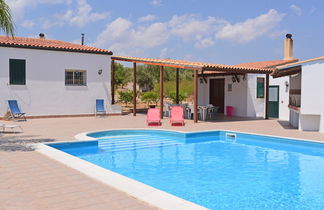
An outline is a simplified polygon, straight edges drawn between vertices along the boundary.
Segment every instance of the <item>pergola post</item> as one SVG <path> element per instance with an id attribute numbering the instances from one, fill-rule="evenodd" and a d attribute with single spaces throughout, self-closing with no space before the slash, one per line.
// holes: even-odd
<path id="1" fill-rule="evenodd" d="M 266 95 L 265 100 L 265 119 L 269 119 L 269 115 L 268 117 L 269 111 L 269 74 L 266 74 L 266 93 L 265 97 Z"/>
<path id="2" fill-rule="evenodd" d="M 194 70 L 194 123 L 197 123 L 198 121 L 198 70 Z"/>
<path id="3" fill-rule="evenodd" d="M 179 104 L 179 68 L 177 68 L 176 71 L 176 104 Z"/>
<path id="4" fill-rule="evenodd" d="M 160 66 L 160 116 L 162 120 L 163 118 L 163 110 L 164 102 L 163 104 L 164 94 L 163 96 L 164 84 L 163 82 L 164 78 L 164 67 L 162 66 Z"/>
<path id="5" fill-rule="evenodd" d="M 111 65 L 111 104 L 115 104 L 115 62 L 116 61 L 112 60 Z"/>
<path id="6" fill-rule="evenodd" d="M 136 83 L 136 64 L 134 61 L 133 66 L 133 116 L 136 116 L 136 100 L 137 96 Z"/>

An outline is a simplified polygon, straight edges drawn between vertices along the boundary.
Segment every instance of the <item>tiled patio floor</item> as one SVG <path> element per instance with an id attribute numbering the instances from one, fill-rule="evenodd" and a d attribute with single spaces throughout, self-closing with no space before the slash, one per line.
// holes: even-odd
<path id="1" fill-rule="evenodd" d="M 145 123 L 145 115 L 139 115 L 135 117 L 131 116 L 121 116 L 101 118 L 70 118 L 36 119 L 25 122 L 3 122 L 10 124 L 20 124 L 23 128 L 25 132 L 16 134 L 9 133 L 0 135 L 0 209 L 151 209 L 152 207 L 138 200 L 89 178 L 84 175 L 34 151 L 28 151 L 26 144 L 33 142 L 52 141 L 62 141 L 73 140 L 75 135 L 82 132 L 119 128 L 137 128 L 154 129 L 156 128 L 189 131 L 220 129 L 249 132 L 315 140 L 324 142 L 324 134 L 313 132 L 301 132 L 291 128 L 284 122 L 279 123 L 275 120 L 257 120 L 238 118 L 221 118 L 216 122 L 202 122 L 195 124 L 191 121 L 187 121 L 185 127 L 171 127 L 168 122 L 168 119 L 164 119 L 162 127 L 147 127 Z"/>

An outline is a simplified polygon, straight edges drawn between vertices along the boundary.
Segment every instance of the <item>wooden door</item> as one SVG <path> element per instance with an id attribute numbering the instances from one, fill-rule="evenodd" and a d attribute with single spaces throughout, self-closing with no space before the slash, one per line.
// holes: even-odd
<path id="1" fill-rule="evenodd" d="M 214 105 L 219 107 L 218 112 L 219 113 L 224 113 L 224 104 L 225 98 L 224 100 L 225 90 L 225 79 L 211 79 L 210 82 L 210 104 Z"/>
<path id="2" fill-rule="evenodd" d="M 279 86 L 269 86 L 269 101 L 268 105 L 269 107 L 268 116 L 271 118 L 278 118 L 279 116 Z"/>

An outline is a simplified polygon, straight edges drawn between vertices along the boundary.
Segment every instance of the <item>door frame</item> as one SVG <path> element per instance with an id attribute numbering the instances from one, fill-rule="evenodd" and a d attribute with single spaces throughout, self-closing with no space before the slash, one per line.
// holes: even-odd
<path id="1" fill-rule="evenodd" d="M 225 105 L 226 105 L 225 101 L 226 103 L 225 98 L 225 90 L 226 92 L 225 88 L 226 82 L 226 78 L 224 77 L 220 77 L 222 78 L 210 78 L 209 81 L 209 104 L 213 104 L 211 102 L 211 88 L 212 90 L 211 85 L 211 80 L 222 80 L 224 81 L 224 85 L 223 90 L 224 90 L 223 93 L 223 99 L 224 103 L 222 104 L 224 104 L 223 108 L 223 112 L 221 113 L 225 114 Z M 219 111 L 221 110 L 220 108 Z"/>
<path id="2" fill-rule="evenodd" d="M 277 88 L 278 103 L 278 117 L 279 119 L 280 107 L 280 85 L 269 85 L 269 90 L 268 90 L 270 93 L 270 88 L 273 87 Z M 275 117 L 271 117 L 270 114 L 270 106 L 268 110 L 268 115 L 270 118 L 274 118 Z M 267 103 L 271 102 L 270 101 L 270 97 L 269 100 Z"/>

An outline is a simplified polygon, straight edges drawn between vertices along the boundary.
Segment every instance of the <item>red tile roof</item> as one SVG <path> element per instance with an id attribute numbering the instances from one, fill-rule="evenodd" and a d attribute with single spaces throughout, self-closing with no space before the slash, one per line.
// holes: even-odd
<path id="1" fill-rule="evenodd" d="M 238 66 L 253 67 L 262 68 L 270 68 L 275 67 L 286 64 L 291 63 L 297 62 L 299 60 L 297 59 L 293 59 L 291 60 L 279 60 L 265 61 L 253 62 L 245 63 L 241 63 L 234 66 Z"/>
<path id="2" fill-rule="evenodd" d="M 286 64 L 291 63 L 297 62 L 299 60 L 297 59 L 294 59 L 290 60 L 281 60 L 263 61 L 256 62 L 242 63 L 234 65 L 235 67 L 246 68 L 256 68 L 260 69 L 259 72 L 260 73 L 273 73 L 271 72 L 275 71 L 275 67 Z M 208 76 L 209 75 L 226 74 L 226 72 L 205 71 L 204 71 L 203 74 Z M 240 71 L 242 72 L 237 72 L 240 73 L 247 73 L 249 72 Z M 256 71 L 252 73 L 258 73 L 258 71 Z"/>
<path id="3" fill-rule="evenodd" d="M 301 72 L 302 66 L 304 64 L 311 62 L 319 61 L 320 60 L 324 60 L 324 56 L 319 57 L 315 58 L 314 58 L 302 61 L 291 63 L 279 66 L 277 66 L 275 71 L 271 74 L 274 78 L 281 77 L 289 75 L 292 75 Z"/>
<path id="4" fill-rule="evenodd" d="M 14 37 L 14 38 L 7 36 L 0 36 L 0 47 L 10 47 L 25 48 L 34 49 L 53 50 L 62 51 L 77 52 L 86 53 L 103 54 L 112 55 L 112 52 L 108 50 L 93 47 L 89 46 L 71 43 L 63 41 L 55 40 L 51 40 L 43 38 L 36 38 Z"/>
<path id="5" fill-rule="evenodd" d="M 221 64 L 213 64 L 202 62 L 197 62 L 181 60 L 168 59 L 148 58 L 131 57 L 123 56 L 113 56 L 112 59 L 115 60 L 130 62 L 146 64 L 150 65 L 167 66 L 171 67 L 187 69 L 200 70 L 204 70 L 204 75 L 206 71 L 207 72 L 211 72 L 213 73 L 218 72 L 222 72 L 222 73 L 226 72 L 253 73 L 270 73 L 275 69 L 269 68 L 252 67 L 242 66 L 225 65 Z"/>

